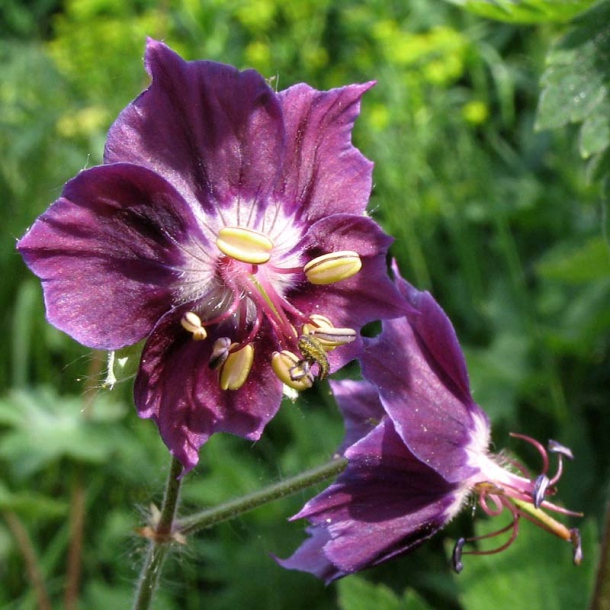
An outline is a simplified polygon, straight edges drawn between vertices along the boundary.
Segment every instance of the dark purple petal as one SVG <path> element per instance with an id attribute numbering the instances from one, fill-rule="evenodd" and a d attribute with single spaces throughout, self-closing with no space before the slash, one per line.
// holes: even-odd
<path id="1" fill-rule="evenodd" d="M 183 330 L 180 324 L 181 311 L 173 311 L 162 318 L 145 345 L 134 389 L 135 403 L 141 417 L 151 418 L 157 423 L 161 436 L 173 455 L 181 461 L 187 472 L 198 463 L 198 450 L 214 432 L 227 432 L 253 440 L 258 440 L 267 422 L 277 413 L 282 397 L 282 386 L 269 365 L 270 354 L 255 352 L 253 367 L 244 385 L 238 390 L 221 390 L 218 380 L 219 371 L 210 369 L 209 362 L 213 344 L 218 335 L 211 335 L 204 341 L 194 341 L 191 335 Z M 260 342 L 265 342 L 264 330 Z"/>
<path id="2" fill-rule="evenodd" d="M 397 431 L 415 456 L 433 468 L 449 482 L 463 481 L 476 472 L 476 468 L 468 465 L 467 446 L 473 442 L 474 435 L 482 433 L 481 424 L 488 429 L 487 415 L 473 402 L 470 394 L 463 356 L 452 326 L 445 314 L 429 294 L 416 291 L 403 281 L 400 286 L 404 295 L 408 289 L 408 302 L 418 310 L 399 319 L 383 322 L 383 332 L 377 337 L 367 341 L 361 361 L 363 375 L 378 388 L 382 404 L 395 425 Z M 486 438 L 479 438 L 479 444 L 485 444 Z"/>
<path id="3" fill-rule="evenodd" d="M 290 558 L 284 559 L 274 557 L 281 566 L 287 569 L 303 571 L 310 573 L 328 583 L 348 574 L 337 569 L 325 556 L 323 551 L 324 547 L 330 540 L 330 536 L 327 530 L 320 527 L 312 526 L 305 529 L 310 536 L 297 550 Z"/>
<path id="4" fill-rule="evenodd" d="M 449 483 L 410 453 L 393 427 L 391 420 L 386 419 L 366 437 L 345 452 L 349 462 L 348 468 L 333 485 L 306 504 L 302 511 L 292 519 L 307 518 L 313 526 L 314 543 L 308 542 L 304 551 L 299 551 L 282 565 L 295 569 L 314 570 L 332 579 L 376 565 L 415 548 L 443 527 L 460 508 L 465 492 L 459 485 Z M 335 573 L 327 566 L 326 561 L 336 568 Z M 315 560 L 315 552 L 321 553 L 319 560 Z"/>
<path id="5" fill-rule="evenodd" d="M 392 267 L 396 277 L 396 284 L 400 292 L 409 302 L 414 309 L 407 314 L 407 319 L 416 332 L 416 336 L 422 347 L 430 352 L 430 362 L 435 364 L 447 387 L 461 400 L 466 403 L 472 403 L 468 374 L 465 359 L 452 323 L 430 293 L 419 291 L 401 277 L 395 261 Z"/>
<path id="6" fill-rule="evenodd" d="M 343 441 L 336 453 L 343 454 L 346 449 L 368 434 L 385 417 L 385 412 L 381 403 L 375 386 L 365 381 L 342 380 L 340 381 L 330 381 L 331 389 L 344 418 L 345 436 Z"/>
<path id="7" fill-rule="evenodd" d="M 206 212 L 213 213 L 216 205 L 241 205 L 247 207 L 259 202 L 266 206 L 268 197 L 279 175 L 284 144 L 284 132 L 280 105 L 275 94 L 260 74 L 252 70 L 241 72 L 230 66 L 208 61 L 187 62 L 161 42 L 149 40 L 146 51 L 146 67 L 152 78 L 152 85 L 121 113 L 109 132 L 105 154 L 106 162 L 128 161 L 149 167 L 170 181 L 190 204 L 203 206 Z"/>
<path id="8" fill-rule="evenodd" d="M 372 184 L 372 165 L 351 143 L 351 130 L 360 110 L 360 101 L 363 94 L 373 86 L 373 82 L 361 85 L 353 85 L 325 92 L 317 91 L 304 84 L 294 86 L 278 94 L 283 110 L 287 141 L 283 175 L 278 195 L 287 203 L 302 209 L 303 213 L 310 222 L 328 215 L 329 211 L 362 214 L 368 202 Z"/>
<path id="9" fill-rule="evenodd" d="M 180 244 L 197 236 L 196 225 L 185 202 L 167 181 L 147 169 L 128 164 L 117 164 L 97 167 L 84 171 L 66 184 L 62 195 L 34 224 L 17 245 L 27 264 L 42 279 L 47 315 L 50 322 L 83 344 L 96 349 L 116 349 L 138 342 L 150 332 L 158 319 L 172 306 L 172 294 L 184 257 Z"/>

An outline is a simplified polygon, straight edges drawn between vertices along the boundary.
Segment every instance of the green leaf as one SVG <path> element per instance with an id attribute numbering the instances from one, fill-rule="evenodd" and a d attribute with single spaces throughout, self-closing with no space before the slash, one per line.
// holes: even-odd
<path id="1" fill-rule="evenodd" d="M 580 152 L 585 158 L 604 151 L 610 142 L 610 100 L 607 93 L 610 82 L 610 3 L 605 2 L 578 18 L 565 36 L 552 48 L 547 57 L 547 68 L 541 79 L 542 89 L 536 123 L 536 129 L 553 129 L 572 123 L 583 123 L 580 138 Z"/>
<path id="2" fill-rule="evenodd" d="M 430 606 L 413 591 L 408 591 L 406 595 L 401 598 L 384 584 L 375 584 L 359 576 L 351 576 L 338 582 L 337 587 L 339 596 L 338 603 L 340 610 L 368 610 L 372 608 L 379 610 L 430 610 Z"/>
<path id="3" fill-rule="evenodd" d="M 579 566 L 573 566 L 571 545 L 522 519 L 518 538 L 508 549 L 498 554 L 474 556 L 469 554 L 464 557 L 464 569 L 457 580 L 460 586 L 463 605 L 467 610 L 512 610 L 526 607 L 530 610 L 571 610 L 575 608 L 587 608 L 595 573 L 597 547 L 594 520 L 579 524 L 583 540 L 584 562 Z M 478 522 L 477 535 L 486 535 L 498 529 L 494 519 Z"/>
<path id="4" fill-rule="evenodd" d="M 591 238 L 582 245 L 575 247 L 567 247 L 563 244 L 549 252 L 538 264 L 536 268 L 539 275 L 548 279 L 559 280 L 571 284 L 580 284 L 610 278 L 610 245 L 602 236 Z"/>
<path id="5" fill-rule="evenodd" d="M 480 16 L 506 22 L 527 24 L 551 22 L 566 22 L 570 20 L 576 15 L 590 7 L 596 0 L 448 0 L 452 3 L 456 4 L 467 10 Z"/>
<path id="6" fill-rule="evenodd" d="M 52 517 L 61 516 L 67 513 L 67 502 L 56 500 L 30 490 L 23 492 L 11 492 L 4 484 L 0 482 L 0 510 L 12 510 L 19 515 L 38 519 L 48 517 Z"/>
<path id="7" fill-rule="evenodd" d="M 53 461 L 66 457 L 79 462 L 102 463 L 109 459 L 123 438 L 113 423 L 125 413 L 123 407 L 110 400 L 107 395 L 100 395 L 86 416 L 83 413 L 83 401 L 81 397 L 59 397 L 52 389 L 42 387 L 35 390 L 23 390 L 14 392 L 0 402 L 0 422 L 9 426 L 0 441 L 0 456 L 6 459 L 17 473 L 24 476 L 37 472 Z"/>

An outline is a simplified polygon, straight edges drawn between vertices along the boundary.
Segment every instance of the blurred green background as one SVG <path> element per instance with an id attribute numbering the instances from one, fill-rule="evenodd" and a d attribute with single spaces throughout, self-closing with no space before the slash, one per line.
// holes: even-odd
<path id="1" fill-rule="evenodd" d="M 466 351 L 475 398 L 493 418 L 495 447 L 516 450 L 535 472 L 539 465 L 535 452 L 508 437 L 509 431 L 558 440 L 576 453 L 560 484 L 560 501 L 584 514 L 585 563 L 573 568 L 568 545 L 525 524 L 517 542 L 502 555 L 465 558 L 465 571 L 456 577 L 447 564 L 453 540 L 474 531 L 471 510 L 414 554 L 327 587 L 309 575 L 281 570 L 269 555 L 289 556 L 304 538 L 304 524 L 286 522 L 315 491 L 270 505 L 192 539 L 168 561 L 155 607 L 171 609 L 426 609 L 583 609 L 591 595 L 601 523 L 608 494 L 610 419 L 610 260 L 606 187 L 610 113 L 603 104 L 589 104 L 592 83 L 606 86 L 596 47 L 588 54 L 587 35 L 553 47 L 570 30 L 572 17 L 592 3 L 585 0 L 506 2 L 419 0 L 298 0 L 5 0 L 0 9 L 0 262 L 0 515 L 0 608 L 129 608 L 145 544 L 136 534 L 151 503 L 160 501 L 169 459 L 152 423 L 138 419 L 131 404 L 129 375 L 110 392 L 102 388 L 106 355 L 91 353 L 45 323 L 40 286 L 15 252 L 14 243 L 78 171 L 101 162 L 105 133 L 117 113 L 148 84 L 142 61 L 146 35 L 163 39 L 186 59 L 211 59 L 258 70 L 282 89 L 303 80 L 319 90 L 374 79 L 379 83 L 366 97 L 353 139 L 376 166 L 370 212 L 396 240 L 392 250 L 407 278 L 421 289 L 430 289 L 452 318 Z M 326 461 L 340 442 L 343 425 L 325 386 L 284 407 L 257 444 L 219 434 L 203 448 L 200 466 L 185 481 L 183 511 L 202 509 Z M 608 2 L 601 2 L 601 12 L 580 29 L 608 22 Z M 488 527 L 479 514 L 475 527 Z"/>

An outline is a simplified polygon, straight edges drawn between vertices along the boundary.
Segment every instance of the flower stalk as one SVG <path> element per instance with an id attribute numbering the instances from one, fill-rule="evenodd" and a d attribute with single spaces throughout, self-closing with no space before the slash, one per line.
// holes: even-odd
<path id="1" fill-rule="evenodd" d="M 176 530 L 184 536 L 212 526 L 224 521 L 229 520 L 271 502 L 288 496 L 335 477 L 345 470 L 348 461 L 343 458 L 336 458 L 327 463 L 271 485 L 250 494 L 232 500 L 213 508 L 205 510 L 180 520 L 177 525 Z"/>
<path id="2" fill-rule="evenodd" d="M 139 580 L 133 610 L 146 610 L 150 607 L 160 576 L 163 564 L 169 550 L 170 544 L 175 538 L 173 537 L 174 521 L 178 505 L 181 481 L 179 477 L 184 467 L 176 458 L 172 458 L 169 474 L 161 511 L 152 528 L 146 527 L 141 533 L 150 539 L 149 546 Z"/>
<path id="3" fill-rule="evenodd" d="M 327 463 L 274 484 L 252 493 L 235 499 L 213 508 L 208 509 L 179 520 L 175 519 L 181 484 L 179 477 L 183 469 L 181 463 L 173 458 L 162 507 L 158 517 L 153 517 L 154 523 L 140 530 L 140 534 L 150 539 L 150 544 L 139 579 L 133 610 L 146 610 L 150 608 L 166 557 L 172 542 L 183 542 L 187 535 L 237 517 L 254 509 L 335 477 L 345 470 L 348 461 L 343 458 L 336 458 Z"/>

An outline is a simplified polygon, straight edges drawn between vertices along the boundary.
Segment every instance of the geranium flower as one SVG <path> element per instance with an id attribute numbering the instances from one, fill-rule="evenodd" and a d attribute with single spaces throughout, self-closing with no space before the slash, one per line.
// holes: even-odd
<path id="1" fill-rule="evenodd" d="M 472 400 L 464 357 L 450 321 L 429 293 L 419 292 L 398 276 L 398 287 L 414 310 L 403 318 L 384 322 L 382 334 L 369 341 L 361 358 L 362 372 L 367 381 L 354 382 L 348 387 L 340 387 L 339 405 L 345 413 L 351 431 L 358 429 L 366 435 L 344 451 L 349 465 L 333 485 L 307 503 L 293 519 L 308 518 L 310 538 L 288 560 L 279 560 L 283 567 L 311 572 L 327 582 L 380 563 L 414 549 L 441 529 L 463 508 L 469 498 L 474 497 L 485 513 L 493 517 L 508 510 L 511 522 L 490 537 L 510 531 L 508 540 L 492 551 L 469 551 L 475 554 L 499 552 L 511 544 L 517 536 L 520 517 L 524 517 L 573 544 L 575 563 L 579 563 L 582 555 L 578 530 L 569 529 L 549 515 L 549 511 L 577 515 L 548 501 L 561 474 L 562 457 L 571 457 L 569 450 L 554 442 L 549 443 L 549 450 L 558 455 L 559 466 L 556 474 L 549 477 L 547 452 L 538 442 L 520 435 L 514 435 L 531 443 L 539 450 L 543 460 L 542 474 L 531 478 L 524 466 L 505 456 L 489 453 L 490 425 L 486 413 Z M 453 567 L 460 572 L 465 544 L 478 540 L 461 538 L 456 544 L 453 556 Z M 361 413 L 383 413 L 378 424 L 368 432 Z M 371 404 L 367 411 L 362 402 Z"/>
<path id="2" fill-rule="evenodd" d="M 145 62 L 153 83 L 118 116 L 107 137 L 104 165 L 80 172 L 19 242 L 18 248 L 32 271 L 42 279 L 48 321 L 86 346 L 113 351 L 146 339 L 135 384 L 135 402 L 141 417 L 154 419 L 167 446 L 188 470 L 198 461 L 198 449 L 213 432 L 226 431 L 255 440 L 278 409 L 284 386 L 299 390 L 311 387 L 315 373 L 322 378 L 352 358 L 360 342 L 358 331 L 367 321 L 401 314 L 401 301 L 386 273 L 385 254 L 391 240 L 364 212 L 371 191 L 372 165 L 350 142 L 361 99 L 372 83 L 319 92 L 302 83 L 276 94 L 258 73 L 208 61 L 186 62 L 161 42 L 148 41 Z"/>

